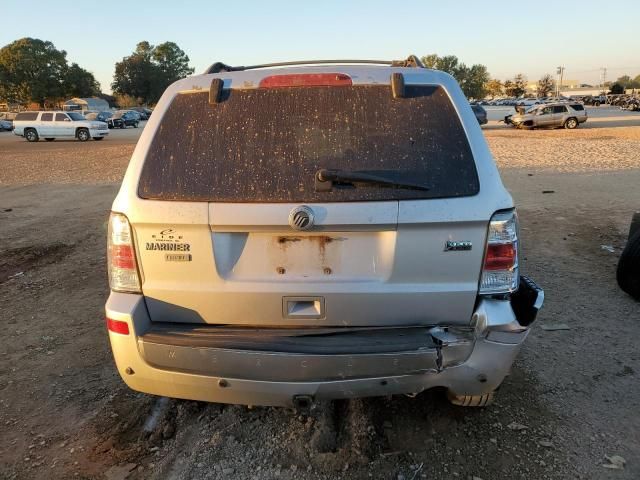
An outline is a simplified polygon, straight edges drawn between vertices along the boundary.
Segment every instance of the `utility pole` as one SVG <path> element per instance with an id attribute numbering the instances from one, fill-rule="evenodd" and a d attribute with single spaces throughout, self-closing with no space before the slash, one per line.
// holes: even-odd
<path id="1" fill-rule="evenodd" d="M 562 83 L 563 79 L 563 75 L 565 68 L 564 66 L 558 66 L 557 69 L 556 93 L 556 98 L 559 99 L 560 95 L 560 90 Z"/>
<path id="2" fill-rule="evenodd" d="M 602 80 L 601 85 L 602 93 L 605 93 L 605 86 L 606 80 L 607 68 L 605 67 L 603 67 L 599 70 L 601 70 L 601 74 Z"/>

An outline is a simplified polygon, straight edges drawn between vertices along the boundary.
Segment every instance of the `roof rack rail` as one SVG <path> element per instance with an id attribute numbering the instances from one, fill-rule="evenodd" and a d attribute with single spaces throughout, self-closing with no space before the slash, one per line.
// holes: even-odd
<path id="1" fill-rule="evenodd" d="M 386 65 L 397 67 L 402 67 L 425 68 L 420 59 L 416 55 L 411 55 L 405 60 L 394 60 L 390 61 L 384 60 L 366 60 L 348 59 L 326 60 L 293 61 L 245 66 L 230 66 L 221 62 L 217 62 L 211 65 L 205 72 L 205 74 L 211 74 L 223 72 L 243 71 L 247 70 L 285 66 L 308 65 L 337 64 L 363 64 Z"/>

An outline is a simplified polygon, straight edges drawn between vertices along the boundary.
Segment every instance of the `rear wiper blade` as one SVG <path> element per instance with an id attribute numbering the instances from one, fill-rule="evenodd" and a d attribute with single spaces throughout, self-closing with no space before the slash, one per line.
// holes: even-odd
<path id="1" fill-rule="evenodd" d="M 363 172 L 328 169 L 322 169 L 316 172 L 315 181 L 317 191 L 327 191 L 331 190 L 333 182 L 350 182 L 373 183 L 426 191 L 430 188 L 422 184 L 400 180 Z"/>

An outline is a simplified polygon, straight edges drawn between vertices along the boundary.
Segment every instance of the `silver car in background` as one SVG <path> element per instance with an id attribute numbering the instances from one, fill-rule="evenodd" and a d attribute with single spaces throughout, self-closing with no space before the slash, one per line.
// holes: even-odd
<path id="1" fill-rule="evenodd" d="M 106 323 L 117 369 L 130 388 L 156 395 L 215 402 L 308 408 L 315 400 L 418 393 L 433 387 L 445 387 L 451 401 L 459 405 L 485 406 L 508 373 L 542 304 L 543 292 L 520 272 L 518 217 L 474 114 L 457 82 L 449 74 L 424 68 L 415 57 L 400 62 L 328 61 L 237 67 L 216 63 L 204 74 L 175 82 L 163 95 L 136 146 L 110 216 L 108 234 L 109 297 L 106 304 Z"/>
<path id="2" fill-rule="evenodd" d="M 510 124 L 517 128 L 533 129 L 536 128 L 557 128 L 562 127 L 568 129 L 575 129 L 582 123 L 587 122 L 587 113 L 583 104 L 577 103 L 556 102 L 536 106 L 522 113 L 518 113 L 505 117 L 505 123 Z"/>
<path id="3" fill-rule="evenodd" d="M 13 128 L 13 122 L 8 120 L 2 119 L 0 119 L 0 131 L 11 131 Z"/>

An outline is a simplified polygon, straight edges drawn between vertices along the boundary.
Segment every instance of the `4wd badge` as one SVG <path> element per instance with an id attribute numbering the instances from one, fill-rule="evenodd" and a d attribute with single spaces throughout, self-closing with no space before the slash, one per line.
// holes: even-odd
<path id="1" fill-rule="evenodd" d="M 445 245 L 445 251 L 467 251 L 472 250 L 472 241 L 452 241 L 448 240 Z"/>

